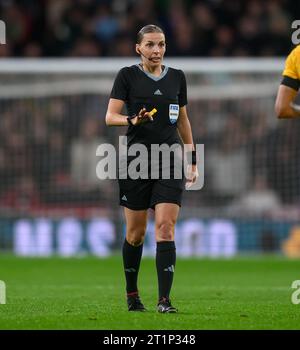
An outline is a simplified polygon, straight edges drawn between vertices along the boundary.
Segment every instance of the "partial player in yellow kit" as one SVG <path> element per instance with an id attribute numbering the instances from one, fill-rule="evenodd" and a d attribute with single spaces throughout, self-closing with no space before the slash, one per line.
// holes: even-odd
<path id="1" fill-rule="evenodd" d="M 297 45 L 291 52 L 287 58 L 286 61 L 284 70 L 282 74 L 283 75 L 283 79 L 279 87 L 275 104 L 275 111 L 278 118 L 295 118 L 300 117 L 300 95 L 299 97 L 298 92 L 300 85 L 300 45 Z"/>

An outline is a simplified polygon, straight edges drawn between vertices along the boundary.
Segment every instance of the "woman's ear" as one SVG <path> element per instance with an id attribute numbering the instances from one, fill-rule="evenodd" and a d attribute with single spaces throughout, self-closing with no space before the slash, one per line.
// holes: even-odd
<path id="1" fill-rule="evenodd" d="M 139 47 L 138 43 L 137 45 L 136 43 L 136 53 L 140 55 L 141 53 Z"/>

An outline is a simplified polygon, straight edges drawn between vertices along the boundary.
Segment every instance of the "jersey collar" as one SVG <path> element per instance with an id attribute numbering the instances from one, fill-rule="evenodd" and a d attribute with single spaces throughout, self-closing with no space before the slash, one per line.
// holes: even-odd
<path id="1" fill-rule="evenodd" d="M 135 65 L 146 75 L 151 79 L 155 81 L 159 81 L 160 80 L 166 75 L 168 71 L 168 67 L 166 66 L 164 66 L 164 69 L 160 75 L 161 76 L 155 76 L 152 74 L 148 72 L 145 72 L 140 65 L 140 64 Z"/>

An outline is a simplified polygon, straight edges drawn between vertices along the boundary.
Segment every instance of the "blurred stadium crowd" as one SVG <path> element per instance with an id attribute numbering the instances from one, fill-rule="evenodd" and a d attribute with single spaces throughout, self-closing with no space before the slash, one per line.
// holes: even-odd
<path id="1" fill-rule="evenodd" d="M 113 0 L 109 1 L 99 0 L 1 0 L 0 5 L 0 17 L 7 24 L 7 45 L 0 45 L 0 57 L 70 57 L 133 56 L 136 32 L 147 23 L 157 23 L 165 30 L 167 37 L 167 55 L 174 56 L 286 56 L 291 47 L 290 26 L 299 4 L 291 0 L 251 0 L 247 1 L 225 0 L 187 1 L 177 0 Z M 0 137 L 0 210 L 31 212 L 60 207 L 98 207 L 111 208 L 116 188 L 106 181 L 101 182 L 96 178 L 95 169 L 99 160 L 94 153 L 98 145 L 105 142 L 117 144 L 119 134 L 124 134 L 124 130 L 106 127 L 104 120 L 108 96 L 89 95 L 1 100 Z M 260 214 L 287 205 L 300 205 L 300 174 L 298 137 L 300 133 L 300 123 L 286 121 L 278 127 L 269 123 L 270 118 L 275 120 L 275 116 L 262 104 L 260 109 L 256 98 L 240 102 L 228 100 L 190 101 L 188 108 L 196 144 L 205 144 L 205 185 L 201 192 L 185 193 L 190 206 L 203 207 L 227 206 L 231 210 L 256 211 Z M 270 99 L 266 105 L 273 105 L 274 101 Z"/>
<path id="2" fill-rule="evenodd" d="M 110 188 L 105 181 L 101 182 L 97 179 L 95 171 L 98 160 L 95 153 L 98 145 L 106 141 L 97 135 L 104 135 L 106 131 L 104 120 L 100 120 L 99 116 L 105 112 L 98 109 L 108 101 L 99 102 L 99 97 L 76 96 L 65 98 L 49 98 L 36 100 L 28 99 L 17 101 L 2 101 L 0 128 L 0 207 L 9 209 L 32 210 L 61 205 L 87 206 L 95 204 L 101 205 L 98 200 L 108 200 L 110 193 Z M 105 187 L 106 193 L 100 192 Z"/>
<path id="3" fill-rule="evenodd" d="M 118 137 L 127 129 L 106 127 L 104 118 L 107 101 L 107 96 L 77 96 L 42 98 L 37 100 L 27 99 L 16 102 L 8 100 L 2 103 L 0 126 L 0 205 L 1 209 L 30 212 L 54 208 L 84 208 L 99 207 L 110 209 L 116 188 L 111 180 L 99 181 L 95 173 L 96 166 L 100 159 L 95 154 L 98 145 L 107 142 L 118 145 Z M 261 213 L 278 209 L 283 205 L 299 205 L 300 193 L 300 175 L 298 138 L 300 131 L 300 124 L 286 121 L 279 128 L 270 126 L 268 122 L 268 115 L 263 113 L 257 114 L 256 99 L 241 102 L 217 101 L 191 101 L 188 106 L 195 142 L 205 145 L 205 185 L 202 190 L 185 193 L 189 206 L 211 208 L 226 206 L 230 210 Z"/>
<path id="4" fill-rule="evenodd" d="M 0 57 L 67 57 L 130 56 L 135 55 L 134 46 L 137 31 L 146 24 L 153 23 L 160 25 L 166 31 L 167 43 L 167 54 L 171 56 L 285 56 L 290 48 L 291 24 L 299 10 L 299 2 L 291 0 L 251 0 L 247 1 L 221 0 L 91 0 L 0 0 L 0 17 L 7 25 L 7 45 L 0 45 Z"/>

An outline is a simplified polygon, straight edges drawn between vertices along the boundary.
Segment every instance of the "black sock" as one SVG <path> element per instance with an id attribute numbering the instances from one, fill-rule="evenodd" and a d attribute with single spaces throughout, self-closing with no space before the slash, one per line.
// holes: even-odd
<path id="1" fill-rule="evenodd" d="M 144 244 L 142 244 L 138 246 L 133 246 L 128 243 L 126 239 L 125 239 L 122 252 L 123 254 L 123 262 L 126 280 L 126 288 L 127 294 L 136 293 L 138 292 L 137 283 L 139 268 L 142 255 L 143 245 Z"/>
<path id="2" fill-rule="evenodd" d="M 176 250 L 174 241 L 166 241 L 164 242 L 157 242 L 156 261 L 157 274 L 158 278 L 159 299 L 164 298 L 162 297 L 168 298 L 171 290 L 176 260 Z"/>

